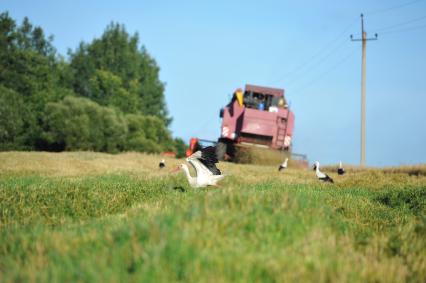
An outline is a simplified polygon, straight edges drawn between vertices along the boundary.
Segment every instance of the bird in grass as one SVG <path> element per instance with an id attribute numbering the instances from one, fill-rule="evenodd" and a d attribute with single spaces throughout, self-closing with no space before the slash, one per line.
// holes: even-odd
<path id="1" fill-rule="evenodd" d="M 344 175 L 345 173 L 345 171 L 342 165 L 342 163 L 340 160 L 339 166 L 337 171 L 338 175 Z"/>
<path id="2" fill-rule="evenodd" d="M 286 158 L 284 162 L 281 164 L 280 165 L 278 169 L 280 171 L 286 169 L 288 164 L 288 158 Z"/>
<path id="3" fill-rule="evenodd" d="M 333 179 L 326 174 L 324 173 L 319 170 L 319 163 L 317 160 L 314 165 L 314 170 L 316 171 L 316 175 L 318 179 L 325 182 L 329 182 L 334 183 Z"/>
<path id="4" fill-rule="evenodd" d="M 166 166 L 165 161 L 166 160 L 162 159 L 159 164 L 159 168 L 161 169 L 165 167 Z"/>
<path id="5" fill-rule="evenodd" d="M 181 192 L 185 192 L 185 189 L 181 186 L 177 186 L 172 188 L 175 190 Z"/>
<path id="6" fill-rule="evenodd" d="M 195 170 L 196 174 L 195 178 L 190 175 L 188 166 L 185 164 L 181 164 L 175 169 L 172 171 L 175 172 L 181 170 L 183 171 L 191 187 L 198 188 L 209 186 L 218 186 L 217 183 L 224 178 L 220 170 L 215 165 L 218 161 L 215 151 L 215 147 L 210 146 L 197 151 L 187 158 L 186 160 Z"/>

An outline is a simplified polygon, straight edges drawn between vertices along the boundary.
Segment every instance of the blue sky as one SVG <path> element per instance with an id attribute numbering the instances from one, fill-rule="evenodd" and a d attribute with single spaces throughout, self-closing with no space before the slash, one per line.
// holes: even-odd
<path id="1" fill-rule="evenodd" d="M 41 26 L 47 34 L 54 35 L 54 45 L 64 57 L 68 48 L 75 49 L 80 41 L 90 42 L 93 38 L 101 36 L 106 26 L 112 21 L 124 24 L 129 33 L 139 32 L 141 42 L 161 67 L 160 79 L 166 83 L 166 97 L 168 108 L 174 120 L 171 129 L 174 135 L 188 140 L 192 136 L 208 139 L 218 139 L 220 126 L 219 109 L 227 103 L 233 90 L 247 83 L 284 88 L 296 116 L 294 144 L 294 152 L 307 154 L 310 161 L 318 160 L 325 164 L 339 162 L 358 165 L 360 153 L 360 105 L 361 43 L 350 41 L 349 35 L 360 36 L 360 12 L 365 14 L 365 28 L 370 38 L 379 33 L 379 40 L 367 43 L 367 166 L 381 166 L 426 163 L 426 0 L 330 1 L 201 1 L 82 1 L 44 1 L 0 0 L 0 11 L 8 11 L 12 17 L 19 22 L 27 15 L 33 24 Z"/>

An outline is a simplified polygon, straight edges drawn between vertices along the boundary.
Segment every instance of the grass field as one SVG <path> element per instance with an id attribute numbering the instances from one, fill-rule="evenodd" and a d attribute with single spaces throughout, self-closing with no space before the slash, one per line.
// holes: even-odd
<path id="1" fill-rule="evenodd" d="M 275 167 L 220 163 L 219 167 L 228 175 L 222 183 L 222 188 L 190 189 L 182 174 L 172 175 L 156 169 L 160 156 L 131 153 L 115 155 L 85 152 L 61 153 L 33 153 L 8 152 L 0 154 L 0 282 L 292 282 L 426 282 L 426 166 L 360 170 L 353 167 L 344 177 L 338 177 L 329 166 L 327 171 L 335 180 L 335 184 L 322 184 L 316 179 L 313 171 L 290 169 L 280 174 Z M 178 164 L 179 160 L 166 159 L 168 168 Z"/>

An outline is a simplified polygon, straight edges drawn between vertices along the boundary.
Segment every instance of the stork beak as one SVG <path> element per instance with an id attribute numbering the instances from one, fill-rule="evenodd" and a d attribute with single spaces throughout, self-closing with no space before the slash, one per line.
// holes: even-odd
<path id="1" fill-rule="evenodd" d="M 169 173 L 177 173 L 180 169 L 180 167 L 178 166 L 173 169 L 169 171 L 171 172 Z"/>
<path id="2" fill-rule="evenodd" d="M 317 166 L 316 168 L 316 164 L 314 164 L 312 168 L 314 170 L 316 170 Z"/>

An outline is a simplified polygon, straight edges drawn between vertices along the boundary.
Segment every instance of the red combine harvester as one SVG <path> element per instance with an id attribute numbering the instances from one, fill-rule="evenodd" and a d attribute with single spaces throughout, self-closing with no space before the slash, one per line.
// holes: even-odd
<path id="1" fill-rule="evenodd" d="M 246 85 L 244 90 L 238 88 L 234 93 L 230 103 L 220 110 L 220 117 L 222 118 L 221 135 L 216 144 L 216 153 L 219 160 L 233 160 L 238 154 L 240 148 L 250 148 L 250 147 L 270 149 L 283 152 L 286 156 L 290 157 L 295 118 L 294 114 L 289 108 L 286 100 L 284 96 L 284 89 L 257 86 L 253 85 Z M 199 139 L 191 139 L 190 145 L 187 154 L 193 153 L 198 144 Z M 293 154 L 292 158 L 306 160 L 306 156 Z M 272 153 L 282 159 L 282 155 Z"/>
<path id="2" fill-rule="evenodd" d="M 284 89 L 273 88 L 250 85 L 246 85 L 244 91 L 240 89 L 236 90 L 230 103 L 220 111 L 220 117 L 222 118 L 221 135 L 217 144 L 217 152 L 218 158 L 222 160 L 235 155 L 235 145 L 241 144 L 287 151 L 290 150 L 295 118 L 293 112 L 290 111 L 284 96 Z"/>

